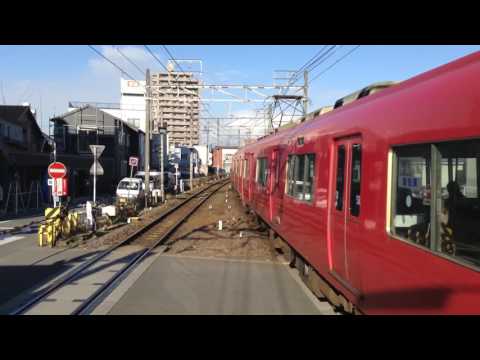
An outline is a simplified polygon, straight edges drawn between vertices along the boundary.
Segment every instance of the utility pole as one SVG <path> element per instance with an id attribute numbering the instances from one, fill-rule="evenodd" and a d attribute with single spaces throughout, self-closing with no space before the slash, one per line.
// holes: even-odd
<path id="1" fill-rule="evenodd" d="M 242 130 L 238 129 L 238 145 L 240 148 L 241 140 L 241 131 Z"/>
<path id="2" fill-rule="evenodd" d="M 164 134 L 163 123 L 163 111 L 160 116 L 161 116 L 160 121 L 160 129 L 159 134 L 160 132 L 160 180 L 161 182 L 160 187 L 162 202 L 164 201 L 164 150 L 164 137 L 166 134 L 166 130 Z"/>
<path id="3" fill-rule="evenodd" d="M 216 147 L 218 147 L 220 144 L 220 119 L 217 118 L 217 143 Z M 220 168 L 218 167 L 217 166 L 216 171 L 217 176 L 218 176 Z M 213 158 L 212 159 L 213 161 Z"/>
<path id="4" fill-rule="evenodd" d="M 272 129 L 273 131 L 273 108 L 272 104 L 269 104 L 268 107 L 268 123 L 265 135 L 269 134 Z"/>
<path id="5" fill-rule="evenodd" d="M 96 203 L 96 186 L 97 168 L 97 149 L 95 146 L 94 151 L 94 162 L 93 181 L 93 204 L 95 207 Z"/>
<path id="6" fill-rule="evenodd" d="M 308 112 L 308 82 L 309 84 L 308 76 L 308 72 L 306 69 L 304 72 L 304 95 L 303 104 L 304 116 L 306 116 Z"/>
<path id="7" fill-rule="evenodd" d="M 145 208 L 149 207 L 148 206 L 148 198 L 150 190 L 149 188 L 150 172 L 150 117 L 151 113 L 150 98 L 150 69 L 146 69 L 146 114 L 145 137 L 145 161 L 144 165 L 145 173 Z"/>
<path id="8" fill-rule="evenodd" d="M 209 130 L 210 132 L 209 125 L 209 119 L 207 119 L 207 127 L 206 144 L 206 174 L 208 177 L 208 170 L 209 152 Z"/>
<path id="9" fill-rule="evenodd" d="M 189 143 L 190 149 L 190 188 L 192 191 L 193 187 L 193 146 L 192 139 L 193 119 L 193 114 L 190 106 L 189 105 L 190 124 L 190 139 Z"/>

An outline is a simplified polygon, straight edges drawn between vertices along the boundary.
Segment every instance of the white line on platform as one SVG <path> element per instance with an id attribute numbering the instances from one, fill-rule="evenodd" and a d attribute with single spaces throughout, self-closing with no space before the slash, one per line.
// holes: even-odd
<path id="1" fill-rule="evenodd" d="M 3 237 L 5 236 L 0 236 L 0 246 L 25 238 L 25 236 L 20 236 L 14 235 L 16 236 Z"/>

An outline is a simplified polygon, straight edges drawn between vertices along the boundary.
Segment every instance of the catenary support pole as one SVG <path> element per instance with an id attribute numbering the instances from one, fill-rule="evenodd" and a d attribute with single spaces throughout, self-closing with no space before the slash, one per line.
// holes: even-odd
<path id="1" fill-rule="evenodd" d="M 148 200 L 150 189 L 149 190 L 150 180 L 150 116 L 151 112 L 150 99 L 150 69 L 146 69 L 146 113 L 145 136 L 145 163 L 144 167 L 145 171 L 145 208 L 149 207 L 148 206 Z"/>
<path id="2" fill-rule="evenodd" d="M 309 88 L 308 82 L 309 84 L 308 72 L 306 69 L 304 72 L 304 91 L 303 106 L 304 116 L 306 116 L 308 112 L 308 86 Z"/>
<path id="3" fill-rule="evenodd" d="M 96 185 L 97 167 L 97 149 L 95 146 L 94 151 L 94 165 L 93 184 L 93 205 L 96 205 Z"/>

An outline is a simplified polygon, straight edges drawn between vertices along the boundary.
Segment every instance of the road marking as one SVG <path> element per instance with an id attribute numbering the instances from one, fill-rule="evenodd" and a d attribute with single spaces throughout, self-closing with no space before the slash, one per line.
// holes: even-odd
<path id="1" fill-rule="evenodd" d="M 25 238 L 25 236 L 21 236 L 13 235 L 15 236 L 3 237 L 5 236 L 0 236 L 0 246 L 5 245 L 12 242 Z"/>
<path id="2" fill-rule="evenodd" d="M 14 228 L 12 227 L 1 227 L 0 225 L 0 230 L 10 230 Z"/>

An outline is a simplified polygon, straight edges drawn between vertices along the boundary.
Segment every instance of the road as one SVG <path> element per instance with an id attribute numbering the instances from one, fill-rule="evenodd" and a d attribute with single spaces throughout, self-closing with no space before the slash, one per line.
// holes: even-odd
<path id="1" fill-rule="evenodd" d="M 63 249 L 43 247 L 38 247 L 37 238 L 38 224 L 21 229 L 20 233 L 0 235 L 0 314 L 5 314 L 12 310 L 19 300 L 30 296 L 58 276 L 80 264 L 96 252 L 77 249 Z M 0 222 L 0 227 L 4 230 L 15 227 L 29 224 L 33 221 L 43 220 L 43 216 L 33 216 L 23 218 L 8 220 Z"/>

